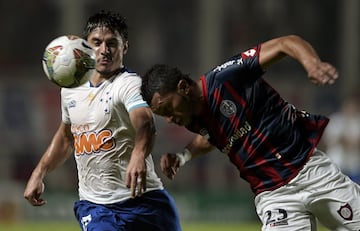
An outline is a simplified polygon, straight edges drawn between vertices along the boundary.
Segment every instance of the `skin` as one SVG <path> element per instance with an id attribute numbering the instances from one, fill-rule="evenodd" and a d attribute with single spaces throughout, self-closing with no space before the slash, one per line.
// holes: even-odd
<path id="1" fill-rule="evenodd" d="M 145 159 L 149 154 L 152 148 L 154 141 L 155 128 L 153 122 L 152 111 L 148 108 L 138 108 L 131 111 L 129 115 L 133 126 L 136 131 L 135 144 L 127 170 L 125 182 L 127 187 L 130 188 L 132 197 L 139 196 L 146 190 L 146 168 Z M 32 173 L 29 179 L 23 195 L 33 206 L 41 206 L 47 202 L 41 196 L 44 191 L 44 184 L 43 180 L 48 173 L 52 171 L 57 167 L 64 163 L 73 152 L 74 146 L 74 139 L 71 130 L 71 126 L 61 122 L 50 144 Z M 93 30 L 89 35 L 87 39 L 90 45 L 94 49 L 96 56 L 96 71 L 90 81 L 95 87 L 118 72 L 123 66 L 123 57 L 126 53 L 128 49 L 128 42 L 123 40 L 117 31 L 114 33 L 107 28 L 100 27 Z"/>
<path id="2" fill-rule="evenodd" d="M 313 47 L 307 42 L 298 36 L 294 35 L 290 35 L 273 39 L 263 43 L 260 51 L 259 60 L 260 65 L 265 69 L 287 56 L 291 57 L 300 63 L 304 68 L 307 73 L 309 81 L 317 85 L 333 84 L 338 78 L 338 73 L 335 67 L 328 63 L 321 61 Z M 200 80 L 191 85 L 184 80 L 180 80 L 177 86 L 176 92 L 172 92 L 161 96 L 158 92 L 154 94 L 150 105 L 153 112 L 165 118 L 168 122 L 176 124 L 180 126 L 188 126 L 191 122 L 191 118 L 199 114 L 204 100 L 203 95 L 202 86 Z M 168 178 L 173 179 L 179 167 L 179 161 L 174 154 L 167 153 L 161 157 L 161 168 L 163 172 Z M 199 135 L 185 147 L 192 153 L 193 157 L 205 154 L 212 150 L 211 144 L 205 139 Z"/>

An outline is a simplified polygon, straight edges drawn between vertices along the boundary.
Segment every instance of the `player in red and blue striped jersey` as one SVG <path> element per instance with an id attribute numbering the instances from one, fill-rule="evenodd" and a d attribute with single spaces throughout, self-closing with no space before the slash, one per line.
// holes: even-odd
<path id="1" fill-rule="evenodd" d="M 328 122 L 328 118 L 298 110 L 279 95 L 263 78 L 266 69 L 285 56 L 289 56 L 301 63 L 307 72 L 310 81 L 316 84 L 333 84 L 338 77 L 337 71 L 331 64 L 321 61 L 316 52 L 310 44 L 298 36 L 291 35 L 273 39 L 232 57 L 228 60 L 205 74 L 196 82 L 176 68 L 161 64 L 153 66 L 143 77 L 142 88 L 142 95 L 151 107 L 154 113 L 164 117 L 170 122 L 186 127 L 190 131 L 200 134 L 185 149 L 182 153 L 163 155 L 161 163 L 163 172 L 172 180 L 177 169 L 192 157 L 207 153 L 215 147 L 227 155 L 233 164 L 238 168 L 241 177 L 247 181 L 256 195 L 255 201 L 258 214 L 263 223 L 263 230 L 313 230 L 317 218 L 332 230 L 347 228 L 351 230 L 358 230 L 360 226 L 360 187 L 340 172 L 324 153 L 315 149 Z"/>

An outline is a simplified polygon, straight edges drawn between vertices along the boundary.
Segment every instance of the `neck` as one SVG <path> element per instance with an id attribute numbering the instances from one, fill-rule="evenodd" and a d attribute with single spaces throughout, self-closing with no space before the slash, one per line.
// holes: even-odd
<path id="1" fill-rule="evenodd" d="M 102 72 L 96 71 L 91 80 L 92 85 L 96 86 L 108 79 L 115 75 L 120 74 L 118 73 L 122 72 L 124 67 L 121 67 L 113 71 L 109 72 Z"/>
<path id="2" fill-rule="evenodd" d="M 200 80 L 193 84 L 192 89 L 192 94 L 191 99 L 193 99 L 194 110 L 194 114 L 196 115 L 200 113 L 202 110 L 202 106 L 205 99 L 204 97 L 202 85 L 201 80 Z"/>

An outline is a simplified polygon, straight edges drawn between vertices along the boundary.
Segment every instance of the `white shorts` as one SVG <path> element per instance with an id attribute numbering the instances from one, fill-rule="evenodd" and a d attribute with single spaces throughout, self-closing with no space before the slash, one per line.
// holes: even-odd
<path id="1" fill-rule="evenodd" d="M 316 230 L 316 218 L 327 228 L 334 231 L 349 230 L 356 231 L 360 231 L 360 186 L 350 180 L 351 179 L 340 172 L 340 171 L 323 152 L 316 150 L 308 162 L 295 178 L 291 180 L 288 184 L 272 191 L 266 191 L 259 194 L 255 197 L 255 204 L 258 215 L 263 224 L 262 231 L 269 230 L 284 230 L 288 231 L 307 230 L 312 231 Z"/>

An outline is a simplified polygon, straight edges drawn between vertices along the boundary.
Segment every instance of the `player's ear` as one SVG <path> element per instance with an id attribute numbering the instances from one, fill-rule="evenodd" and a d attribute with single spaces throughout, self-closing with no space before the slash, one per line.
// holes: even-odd
<path id="1" fill-rule="evenodd" d="M 179 94 L 187 95 L 189 93 L 190 87 L 187 81 L 183 79 L 182 79 L 178 82 L 177 89 Z"/>
<path id="2" fill-rule="evenodd" d="M 129 46 L 128 41 L 125 41 L 123 47 L 124 45 L 123 50 L 123 54 L 126 54 L 128 50 Z"/>

